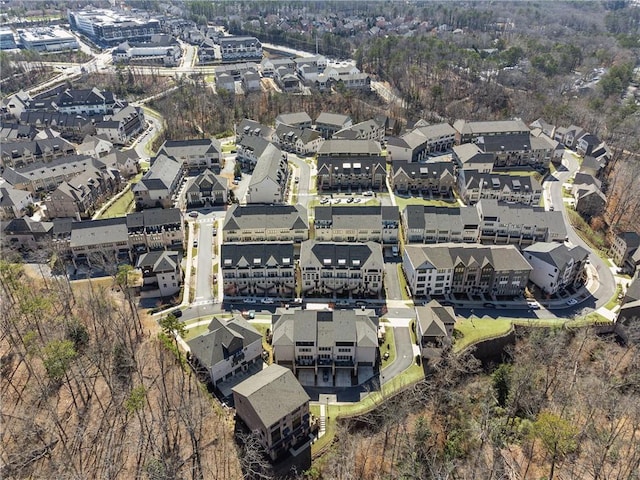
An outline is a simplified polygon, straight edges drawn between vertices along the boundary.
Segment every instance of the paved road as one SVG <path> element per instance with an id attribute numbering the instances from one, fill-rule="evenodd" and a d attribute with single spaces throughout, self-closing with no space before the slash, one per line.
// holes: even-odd
<path id="1" fill-rule="evenodd" d="M 579 245 L 591 252 L 591 248 L 582 240 L 572 227 L 568 217 L 563 199 L 562 185 L 579 170 L 579 163 L 577 157 L 570 152 L 565 152 L 562 160 L 562 164 L 554 174 L 549 174 L 545 183 L 545 191 L 549 192 L 552 204 L 555 210 L 561 209 L 567 229 L 569 241 L 575 245 Z M 604 305 L 611 299 L 615 292 L 616 285 L 615 280 L 608 266 L 602 258 L 595 253 L 590 253 L 589 258 L 590 262 L 597 272 L 599 281 L 599 287 L 593 295 L 594 299 L 591 303 L 587 302 L 580 305 L 581 308 L 591 308 L 595 309 Z"/>
<path id="2" fill-rule="evenodd" d="M 289 162 L 297 167 L 293 176 L 299 176 L 298 191 L 298 203 L 304 206 L 308 211 L 308 205 L 311 199 L 316 198 L 316 194 L 309 194 L 311 178 L 311 170 L 309 164 L 306 163 L 303 158 L 291 153 L 287 153 L 287 157 Z"/>
<path id="3" fill-rule="evenodd" d="M 397 263 L 391 263 L 391 259 L 385 259 L 384 269 L 385 273 L 384 281 L 387 295 L 387 300 L 402 300 L 402 294 L 400 286 L 400 282 L 398 276 L 398 272 Z"/>
<path id="4" fill-rule="evenodd" d="M 194 301 L 213 300 L 213 280 L 212 276 L 213 272 L 213 247 L 213 223 L 200 220 L 198 220 L 199 230 L 198 240 L 199 244 L 197 252 L 196 281 L 195 294 Z"/>
<path id="5" fill-rule="evenodd" d="M 396 358 L 394 362 L 383 369 L 381 373 L 381 380 L 383 384 L 388 382 L 411 366 L 414 360 L 413 355 L 413 350 L 409 328 L 410 327 L 395 327 L 393 328 L 396 351 Z"/>

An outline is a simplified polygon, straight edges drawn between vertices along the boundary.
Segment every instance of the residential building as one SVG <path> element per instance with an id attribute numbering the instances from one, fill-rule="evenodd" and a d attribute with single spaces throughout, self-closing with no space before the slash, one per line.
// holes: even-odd
<path id="1" fill-rule="evenodd" d="M 116 270 L 120 262 L 132 263 L 133 257 L 131 253 L 126 221 L 123 217 L 116 218 L 76 222 L 72 224 L 68 246 L 74 265 L 83 264 L 106 271 L 110 269 Z"/>
<path id="2" fill-rule="evenodd" d="M 0 120 L 0 141 L 4 143 L 15 141 L 25 141 L 34 140 L 39 133 L 37 129 L 30 125 L 22 125 L 18 123 L 8 122 Z"/>
<path id="3" fill-rule="evenodd" d="M 261 136 L 249 135 L 243 135 L 242 139 L 237 144 L 237 150 L 236 161 L 241 163 L 241 164 L 245 169 L 253 170 L 259 159 L 270 147 L 272 145 L 270 141 Z"/>
<path id="4" fill-rule="evenodd" d="M 103 135 L 114 144 L 119 145 L 124 145 L 133 139 L 135 136 L 146 128 L 146 122 L 144 118 L 144 114 L 141 108 L 129 105 L 119 110 L 112 115 L 105 116 L 104 120 L 96 123 L 96 131 L 98 135 Z"/>
<path id="5" fill-rule="evenodd" d="M 569 287 L 576 287 L 584 278 L 584 269 L 588 259 L 589 251 L 578 245 L 570 247 L 563 243 L 555 242 L 537 242 L 523 249 L 523 255 L 533 268 L 529 279 L 542 290 L 543 294 L 552 295 Z"/>
<path id="6" fill-rule="evenodd" d="M 256 203 L 275 204 L 286 203 L 287 190 L 289 174 L 289 170 L 287 156 L 275 145 L 269 143 L 258 159 L 253 171 L 246 194 L 246 200 L 247 204 Z"/>
<path id="7" fill-rule="evenodd" d="M 340 65 L 332 64 L 327 66 L 324 72 L 318 74 L 315 84 L 316 88 L 322 91 L 334 88 L 357 89 L 361 89 L 366 90 L 370 89 L 371 80 L 368 74 L 362 72 L 354 65 Z"/>
<path id="8" fill-rule="evenodd" d="M 636 271 L 637 265 L 640 265 L 640 236 L 635 232 L 627 231 L 617 233 L 613 237 L 610 252 L 616 265 L 621 268 L 623 272 L 628 273 L 633 275 Z"/>
<path id="9" fill-rule="evenodd" d="M 207 169 L 195 178 L 186 190 L 187 206 L 203 206 L 208 204 L 213 205 L 226 205 L 228 200 L 228 178 L 219 175 L 215 175 L 211 170 Z"/>
<path id="10" fill-rule="evenodd" d="M 17 34 L 24 49 L 40 52 L 57 52 L 73 50 L 77 50 L 79 46 L 77 39 L 71 34 L 58 26 L 44 26 L 46 27 L 22 28 L 17 29 Z"/>
<path id="11" fill-rule="evenodd" d="M 467 144 L 456 145 L 452 148 L 453 152 L 452 158 L 457 163 L 459 170 L 475 170 L 481 173 L 488 173 L 492 172 L 494 164 L 494 155 L 490 153 L 484 153 L 475 143 L 465 143 Z"/>
<path id="12" fill-rule="evenodd" d="M 575 202 L 575 210 L 588 220 L 603 213 L 605 209 L 607 200 L 605 196 L 596 185 L 574 185 L 572 188 L 572 192 Z"/>
<path id="13" fill-rule="evenodd" d="M 455 140 L 457 145 L 472 142 L 479 137 L 485 137 L 497 135 L 529 135 L 530 131 L 529 127 L 520 119 L 496 121 L 474 121 L 458 120 L 452 125 L 455 130 Z"/>
<path id="14" fill-rule="evenodd" d="M 75 141 L 81 141 L 87 134 L 96 134 L 95 123 L 95 117 L 92 115 L 72 114 L 53 111 L 23 111 L 18 117 L 20 124 L 27 125 L 40 129 L 45 128 L 53 128 L 59 131 L 64 138 Z"/>
<path id="15" fill-rule="evenodd" d="M 265 78 L 266 77 L 273 78 L 276 70 L 281 67 L 284 67 L 288 69 L 295 69 L 296 64 L 294 59 L 289 57 L 285 57 L 283 58 L 265 58 L 261 61 L 260 66 L 260 70 Z"/>
<path id="16" fill-rule="evenodd" d="M 313 240 L 302 242 L 300 253 L 300 265 L 303 295 L 316 295 L 330 297 L 379 297 L 383 290 L 384 263 L 381 245 L 373 242 L 355 243 L 329 242 L 320 242 Z"/>
<path id="17" fill-rule="evenodd" d="M 216 174 L 220 173 L 221 167 L 222 149 L 220 141 L 216 139 L 191 139 L 189 140 L 166 140 L 160 148 L 158 154 L 163 154 L 176 160 L 181 163 L 185 169 L 190 174 L 200 173 L 207 169 Z"/>
<path id="18" fill-rule="evenodd" d="M 364 190 L 381 190 L 385 188 L 386 168 L 386 158 L 382 156 L 380 144 L 369 140 L 326 140 L 318 150 L 317 163 L 318 167 L 317 184 L 319 191 Z"/>
<path id="19" fill-rule="evenodd" d="M 0 238 L 2 245 L 8 248 L 17 249 L 21 251 L 30 250 L 35 250 L 41 248 L 47 248 L 51 246 L 53 237 L 53 230 L 54 224 L 51 222 L 46 222 L 34 221 L 27 217 L 10 219 L 5 225 L 3 221 L 3 229 Z"/>
<path id="20" fill-rule="evenodd" d="M 459 197 L 467 204 L 473 204 L 483 199 L 493 199 L 506 202 L 512 202 L 535 206 L 539 205 L 542 194 L 542 187 L 539 181 L 532 176 L 514 176 L 495 172 L 491 173 L 482 173 L 475 170 L 461 170 L 458 176 L 458 189 Z"/>
<path id="21" fill-rule="evenodd" d="M 196 371 L 205 370 L 212 386 L 216 387 L 221 383 L 229 380 L 239 374 L 246 372 L 253 366 L 262 365 L 262 335 L 240 315 L 225 319 L 214 316 L 208 327 L 208 331 L 188 341 L 190 360 Z"/>
<path id="22" fill-rule="evenodd" d="M 422 195 L 435 194 L 440 195 L 451 194 L 456 185 L 456 173 L 454 165 L 449 161 L 431 161 L 424 163 L 414 163 L 404 160 L 394 160 L 392 163 L 392 170 L 390 179 L 393 190 L 400 193 L 406 193 L 410 192 Z"/>
<path id="23" fill-rule="evenodd" d="M 284 113 L 277 116 L 275 120 L 275 124 L 276 128 L 281 124 L 283 124 L 303 129 L 304 128 L 312 128 L 312 120 L 310 116 L 305 112 L 297 112 L 293 113 Z"/>
<path id="24" fill-rule="evenodd" d="M 241 206 L 235 203 L 227 211 L 223 227 L 223 242 L 256 242 L 261 241 L 300 242 L 309 239 L 309 224 L 307 210 L 303 205 L 251 205 Z"/>
<path id="25" fill-rule="evenodd" d="M 409 162 L 421 162 L 427 160 L 431 154 L 450 150 L 454 145 L 456 131 L 447 123 L 417 127 L 399 137 L 395 136 L 389 136 L 387 143 L 387 150 L 392 160 L 395 161 L 401 160 Z"/>
<path id="26" fill-rule="evenodd" d="M 607 163 L 605 159 L 598 159 L 592 156 L 588 155 L 583 158 L 580 168 L 580 173 L 584 173 L 589 174 L 597 178 L 599 178 Z"/>
<path id="27" fill-rule="evenodd" d="M 539 129 L 541 133 L 542 133 L 553 139 L 554 137 L 556 128 L 555 125 L 550 124 L 542 118 L 539 118 L 529 125 L 530 130 Z"/>
<path id="28" fill-rule="evenodd" d="M 555 151 L 554 145 L 544 137 L 536 137 L 527 132 L 522 134 L 500 134 L 478 137 L 474 140 L 482 152 L 494 155 L 494 168 L 509 168 L 527 166 L 539 166 L 547 168 Z"/>
<path id="29" fill-rule="evenodd" d="M 379 363 L 378 348 L 378 319 L 373 310 L 340 310 L 330 311 L 308 310 L 286 310 L 278 309 L 272 319 L 273 331 L 272 341 L 274 362 L 289 369 L 300 378 L 307 377 L 309 373 L 313 374 L 312 386 L 326 382 L 325 375 L 331 378 L 329 385 L 333 386 L 336 380 L 346 375 L 349 382 L 347 386 L 351 386 L 351 376 L 358 376 L 359 370 L 370 369 L 373 375 L 373 368 Z"/>
<path id="30" fill-rule="evenodd" d="M 462 208 L 454 207 L 415 205 L 407 205 L 401 215 L 405 243 L 438 243 L 457 242 L 474 243 L 480 240 L 481 217 L 477 207 L 466 207 Z"/>
<path id="31" fill-rule="evenodd" d="M 244 92 L 261 91 L 261 78 L 259 74 L 255 71 L 248 71 L 244 73 L 243 72 L 241 81 Z"/>
<path id="32" fill-rule="evenodd" d="M 322 73 L 326 68 L 328 64 L 326 57 L 322 55 L 314 55 L 316 56 L 302 57 L 298 57 L 293 59 L 297 71 L 299 75 L 308 80 L 307 77 L 312 70 L 318 73 Z"/>
<path id="33" fill-rule="evenodd" d="M 636 343 L 640 342 L 640 334 L 638 330 L 640 323 L 640 273 L 637 273 L 628 287 L 618 312 L 616 323 L 622 327 L 622 336 L 627 342 Z"/>
<path id="34" fill-rule="evenodd" d="M 19 190 L 9 186 L 0 187 L 0 220 L 10 220 L 16 218 L 21 218 L 27 214 L 27 210 L 30 205 L 33 205 L 33 197 L 30 191 Z"/>
<path id="35" fill-rule="evenodd" d="M 81 155 L 87 155 L 95 158 L 99 158 L 103 157 L 113 150 L 113 143 L 105 137 L 100 137 L 92 135 L 86 135 L 81 144 L 77 148 L 77 153 Z"/>
<path id="36" fill-rule="evenodd" d="M 279 146 L 282 150 L 295 153 L 299 155 L 309 155 L 317 152 L 324 141 L 318 131 L 307 128 L 303 129 L 282 124 L 280 124 L 276 129 L 271 138 L 272 141 Z"/>
<path id="37" fill-rule="evenodd" d="M 283 67 L 278 67 L 274 73 L 274 80 L 276 84 L 283 92 L 288 93 L 296 93 L 301 91 L 301 83 L 299 77 L 295 74 L 294 70 Z"/>
<path id="38" fill-rule="evenodd" d="M 579 137 L 576 144 L 576 153 L 583 157 L 589 155 L 594 157 L 597 155 L 592 155 L 593 153 L 602 143 L 596 136 L 589 133 L 585 133 L 585 134 Z"/>
<path id="39" fill-rule="evenodd" d="M 351 140 L 371 140 L 379 142 L 383 142 L 385 135 L 385 126 L 384 122 L 380 122 L 375 119 L 371 119 L 351 126 L 343 129 L 333 134 L 332 138 L 336 139 Z"/>
<path id="40" fill-rule="evenodd" d="M 48 218 L 70 217 L 79 220 L 83 218 L 90 218 L 101 204 L 120 190 L 121 180 L 118 170 L 107 170 L 101 171 L 94 167 L 89 167 L 85 171 L 70 179 L 61 183 L 45 200 Z"/>
<path id="41" fill-rule="evenodd" d="M 18 189 L 27 190 L 33 193 L 45 192 L 53 190 L 64 181 L 67 181 L 91 167 L 104 168 L 104 164 L 99 160 L 89 157 L 81 155 L 68 155 L 68 156 L 57 158 L 47 162 L 42 161 L 31 163 L 20 168 L 14 168 L 8 167 L 3 170 L 2 177 L 7 183 Z"/>
<path id="42" fill-rule="evenodd" d="M 334 134 L 343 129 L 350 128 L 353 124 L 351 117 L 346 115 L 323 112 L 317 117 L 315 124 L 315 129 L 321 133 L 322 138 L 327 139 L 332 138 Z"/>
<path id="43" fill-rule="evenodd" d="M 295 271 L 294 244 L 290 242 L 250 242 L 246 243 L 224 242 L 221 248 L 220 263 L 224 284 L 225 295 L 234 297 L 239 296 L 282 297 L 287 298 L 295 297 Z"/>
<path id="44" fill-rule="evenodd" d="M 82 10 L 68 11 L 68 19 L 72 30 L 80 31 L 101 46 L 114 46 L 125 40 L 148 40 L 153 35 L 162 32 L 160 21 L 155 19 L 133 14 L 129 11 L 119 10 L 97 9 L 92 8 Z"/>
<path id="45" fill-rule="evenodd" d="M 441 305 L 435 298 L 424 306 L 415 306 L 417 335 L 419 341 L 421 356 L 426 359 L 436 359 L 440 358 L 444 350 L 448 349 L 451 345 L 456 317 L 453 307 Z"/>
<path id="46" fill-rule="evenodd" d="M 571 125 L 565 130 L 562 142 L 568 147 L 574 149 L 576 148 L 579 138 L 588 133 L 580 127 L 573 125 Z"/>
<path id="47" fill-rule="evenodd" d="M 182 49 L 176 38 L 170 35 L 162 34 L 153 34 L 149 40 L 139 41 L 127 40 L 121 43 L 112 51 L 113 63 L 138 64 L 157 64 L 167 67 L 174 67 L 179 65 L 182 54 Z"/>
<path id="48" fill-rule="evenodd" d="M 236 143 L 240 143 L 245 136 L 251 136 L 260 137 L 266 140 L 271 140 L 272 136 L 275 131 L 273 128 L 263 125 L 256 121 L 248 119 L 244 119 L 235 127 Z"/>
<path id="49" fill-rule="evenodd" d="M 92 115 L 108 115 L 112 114 L 126 105 L 120 100 L 110 91 L 101 91 L 96 87 L 89 89 L 66 89 L 57 93 L 50 97 L 44 96 L 39 99 L 46 104 L 49 104 L 56 110 L 60 112 L 69 114 Z"/>
<path id="50" fill-rule="evenodd" d="M 309 441 L 310 425 L 309 402 L 310 398 L 289 369 L 273 364 L 244 381 L 232 389 L 236 414 L 251 432 L 255 433 L 258 440 L 269 457 L 274 460 L 284 456 L 289 449 L 300 446 Z"/>
<path id="51" fill-rule="evenodd" d="M 2 28 L 0 31 L 0 50 L 9 50 L 17 48 L 13 31 L 9 28 Z"/>
<path id="52" fill-rule="evenodd" d="M 182 281 L 181 254 L 176 251 L 153 251 L 140 255 L 136 264 L 136 268 L 140 269 L 142 274 L 142 283 L 141 298 L 158 297 L 169 297 L 179 292 L 181 287 Z"/>
<path id="53" fill-rule="evenodd" d="M 175 196 L 183 178 L 183 169 L 181 164 L 174 159 L 163 154 L 159 154 L 152 163 L 151 167 L 144 175 L 141 180 L 132 186 L 137 208 L 158 207 L 168 208 L 173 205 Z"/>
<path id="54" fill-rule="evenodd" d="M 128 214 L 124 220 L 127 228 L 130 248 L 136 253 L 153 250 L 182 250 L 184 239 L 184 220 L 181 211 L 176 208 L 149 208 L 139 212 L 135 212 Z"/>
<path id="55" fill-rule="evenodd" d="M 397 208 L 392 206 L 316 206 L 315 211 L 314 226 L 315 240 L 326 242 L 375 242 L 385 244 L 397 245 L 399 230 L 399 214 Z"/>
<path id="56" fill-rule="evenodd" d="M 567 234 L 565 222 L 561 211 L 547 211 L 542 207 L 533 207 L 517 204 L 500 203 L 493 199 L 484 199 L 477 204 L 480 212 L 482 221 L 481 226 L 480 239 L 482 243 L 511 244 L 525 245 L 539 241 L 565 241 Z"/>
<path id="57" fill-rule="evenodd" d="M 404 250 L 403 265 L 408 284 L 414 297 L 442 296 L 447 294 L 462 293 L 477 295 L 484 294 L 492 297 L 520 295 L 524 292 L 532 267 L 514 245 L 486 246 L 475 244 L 461 244 L 447 243 L 435 245 L 407 245 Z"/>
<path id="58" fill-rule="evenodd" d="M 220 91 L 223 90 L 235 94 L 236 89 L 235 88 L 236 86 L 234 77 L 224 71 L 216 71 L 216 81 L 215 83 L 216 87 L 216 91 Z"/>
<path id="59" fill-rule="evenodd" d="M 11 167 L 17 169 L 36 162 L 48 162 L 58 158 L 73 155 L 76 151 L 74 146 L 63 138 L 56 137 L 54 138 L 36 139 L 29 141 L 15 141 L 3 142 L 0 154 L 1 162 L 2 167 Z"/>
<path id="60" fill-rule="evenodd" d="M 119 171 L 121 176 L 125 178 L 129 178 L 139 173 L 140 169 L 140 159 L 134 149 L 123 150 L 117 149 L 112 149 L 107 155 L 100 158 L 100 161 L 109 169 L 114 169 Z"/>
<path id="61" fill-rule="evenodd" d="M 253 61 L 261 61 L 263 54 L 262 45 L 258 38 L 246 36 L 223 36 L 218 38 L 223 63 L 224 62 Z"/>

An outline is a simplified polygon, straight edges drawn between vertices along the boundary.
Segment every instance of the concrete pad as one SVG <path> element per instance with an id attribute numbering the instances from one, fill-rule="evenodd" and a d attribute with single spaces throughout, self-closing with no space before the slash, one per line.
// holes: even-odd
<path id="1" fill-rule="evenodd" d="M 373 367 L 359 367 L 358 370 L 358 383 L 359 385 L 364 383 L 370 379 L 374 376 L 374 371 Z"/>
<path id="2" fill-rule="evenodd" d="M 298 372 L 298 380 L 302 386 L 315 386 L 315 373 L 313 369 L 300 369 Z"/>
<path id="3" fill-rule="evenodd" d="M 338 387 L 348 387 L 352 386 L 351 377 L 351 368 L 347 369 L 336 369 L 336 373 L 335 386 Z"/>

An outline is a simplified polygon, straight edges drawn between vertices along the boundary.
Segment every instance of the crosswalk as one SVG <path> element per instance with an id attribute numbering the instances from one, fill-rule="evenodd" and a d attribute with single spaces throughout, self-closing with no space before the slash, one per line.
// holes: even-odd
<path id="1" fill-rule="evenodd" d="M 191 306 L 196 306 L 209 305 L 219 303 L 216 299 L 206 299 L 202 300 L 197 300 L 189 304 Z"/>

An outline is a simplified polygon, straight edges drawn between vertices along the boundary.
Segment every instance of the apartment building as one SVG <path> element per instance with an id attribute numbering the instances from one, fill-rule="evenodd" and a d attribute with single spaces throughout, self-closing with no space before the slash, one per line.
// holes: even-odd
<path id="1" fill-rule="evenodd" d="M 467 208 L 414 205 L 407 205 L 401 215 L 405 243 L 445 243 L 449 242 L 466 243 L 478 243 L 480 236 L 481 218 L 477 207 L 465 207 Z"/>
<path id="2" fill-rule="evenodd" d="M 417 333 L 422 357 L 426 359 L 435 359 L 440 358 L 444 350 L 450 347 L 456 318 L 453 307 L 441 305 L 435 298 L 424 306 L 415 306 Z"/>
<path id="3" fill-rule="evenodd" d="M 284 310 L 278 309 L 272 319 L 273 336 L 272 341 L 274 362 L 291 370 L 297 376 L 306 380 L 312 373 L 312 386 L 326 384 L 333 386 L 339 378 L 346 375 L 351 387 L 351 376 L 358 376 L 359 370 L 369 367 L 372 371 L 379 361 L 378 348 L 378 318 L 373 310 L 340 310 L 330 311 L 308 310 Z"/>
<path id="4" fill-rule="evenodd" d="M 240 296 L 283 297 L 295 297 L 295 271 L 294 244 L 290 242 L 252 242 L 248 243 L 224 242 L 221 248 L 220 263 L 224 284 L 225 295 L 233 297 Z"/>
<path id="5" fill-rule="evenodd" d="M 333 134 L 332 138 L 336 139 L 351 140 L 370 140 L 380 142 L 384 141 L 385 133 L 385 124 L 375 119 L 364 121 L 341 130 Z"/>
<path id="6" fill-rule="evenodd" d="M 568 287 L 576 287 L 584 278 L 584 269 L 588 259 L 589 252 L 582 247 L 577 245 L 570 247 L 563 243 L 553 242 L 538 242 L 523 249 L 523 255 L 533 268 L 529 279 L 542 290 L 543 294 L 551 295 Z"/>
<path id="7" fill-rule="evenodd" d="M 161 207 L 166 208 L 173 206 L 176 193 L 181 184 L 183 178 L 184 172 L 181 164 L 173 158 L 169 157 L 164 154 L 159 154 L 152 162 L 151 166 L 141 179 L 141 180 L 132 186 L 137 208 Z"/>
<path id="8" fill-rule="evenodd" d="M 196 177 L 186 190 L 187 206 L 202 206 L 207 204 L 214 205 L 223 205 L 227 204 L 228 196 L 228 179 L 220 175 L 215 175 L 210 169 L 204 169 L 206 170 Z"/>
<path id="9" fill-rule="evenodd" d="M 531 133 L 529 128 L 520 118 L 515 120 L 493 121 L 475 121 L 457 120 L 453 125 L 455 132 L 455 141 L 458 145 L 472 142 L 479 137 L 486 137 L 500 135 L 522 135 Z"/>
<path id="10" fill-rule="evenodd" d="M 166 297 L 174 295 L 180 291 L 182 280 L 181 255 L 179 251 L 163 251 L 154 251 L 142 254 L 136 263 L 136 268 L 140 269 L 142 276 L 141 298 Z"/>
<path id="11" fill-rule="evenodd" d="M 257 438 L 272 461 L 285 456 L 290 449 L 304 445 L 309 441 L 310 428 L 309 397 L 291 371 L 287 368 L 272 364 L 260 372 L 252 376 L 232 389 L 236 414 L 246 426 L 248 430 L 257 434 Z"/>
<path id="12" fill-rule="evenodd" d="M 640 236 L 636 232 L 628 231 L 620 232 L 614 235 L 610 250 L 615 264 L 625 272 L 633 275 L 636 270 L 636 266 L 640 264 Z"/>
<path id="13" fill-rule="evenodd" d="M 257 38 L 248 36 L 222 36 L 217 38 L 220 46 L 221 56 L 223 62 L 256 61 L 261 61 L 263 54 L 262 44 Z"/>
<path id="14" fill-rule="evenodd" d="M 300 253 L 300 266 L 303 295 L 317 295 L 329 297 L 379 297 L 383 290 L 384 263 L 381 244 L 372 242 L 356 243 L 320 242 L 313 240 L 302 242 Z"/>
<path id="15" fill-rule="evenodd" d="M 158 155 L 163 154 L 174 159 L 182 164 L 189 174 L 193 174 L 200 173 L 207 169 L 216 174 L 220 174 L 222 149 L 219 139 L 192 139 L 190 140 L 166 140 L 158 151 Z"/>
<path id="16" fill-rule="evenodd" d="M 385 187 L 386 169 L 386 158 L 381 155 L 381 148 L 379 143 L 369 140 L 326 140 L 318 151 L 317 162 L 318 167 L 317 184 L 319 191 L 366 190 L 381 190 Z"/>
<path id="17" fill-rule="evenodd" d="M 247 189 L 246 198 L 246 203 L 251 204 L 261 203 L 268 204 L 279 204 L 286 203 L 287 199 L 286 197 L 288 189 L 289 169 L 287 156 L 278 147 L 273 144 L 269 143 L 257 160 Z"/>
<path id="18" fill-rule="evenodd" d="M 317 116 L 315 123 L 315 129 L 321 133 L 322 138 L 327 139 L 332 138 L 335 133 L 344 129 L 350 128 L 353 124 L 351 117 L 347 115 L 323 112 Z"/>
<path id="19" fill-rule="evenodd" d="M 112 115 L 106 116 L 103 121 L 96 123 L 96 134 L 104 136 L 116 145 L 124 145 L 131 140 L 146 127 L 146 123 L 143 111 L 140 107 L 136 107 L 129 105 L 119 110 Z"/>
<path id="20" fill-rule="evenodd" d="M 447 123 L 438 124 L 418 127 L 406 133 L 399 137 L 395 136 L 389 137 L 387 143 L 387 150 L 391 159 L 395 161 L 420 162 L 427 160 L 430 154 L 450 150 L 454 144 L 456 131 Z"/>
<path id="21" fill-rule="evenodd" d="M 256 242 L 260 241 L 301 242 L 309 238 L 309 224 L 307 210 L 303 205 L 250 205 L 242 206 L 235 204 L 228 209 L 225 218 L 223 228 L 223 242 Z"/>
<path id="22" fill-rule="evenodd" d="M 399 231 L 400 220 L 397 208 L 392 206 L 316 206 L 315 211 L 314 226 L 315 240 L 325 242 L 375 242 L 383 244 L 397 244 Z"/>
<path id="23" fill-rule="evenodd" d="M 153 208 L 137 212 L 131 213 L 126 216 L 126 224 L 129 237 L 129 243 L 132 250 L 136 253 L 151 250 L 166 249 L 171 250 L 180 250 L 183 248 L 184 236 L 184 219 L 180 210 L 176 208 Z"/>
<path id="24" fill-rule="evenodd" d="M 527 284 L 532 268 L 514 245 L 486 246 L 475 244 L 463 244 L 447 243 L 436 245 L 406 245 L 403 256 L 403 266 L 408 284 L 414 297 L 441 296 L 449 294 L 462 293 L 477 295 L 482 294 L 493 296 L 510 296 L 522 294 Z"/>
<path id="25" fill-rule="evenodd" d="M 539 181 L 532 176 L 514 176 L 495 172 L 485 173 L 474 170 L 460 170 L 458 174 L 458 180 L 457 185 L 460 198 L 467 204 L 473 204 L 483 199 L 494 199 L 500 201 L 538 206 L 542 195 L 542 187 Z"/>
<path id="26" fill-rule="evenodd" d="M 393 190 L 397 192 L 404 193 L 410 192 L 422 195 L 431 193 L 438 195 L 450 194 L 456 186 L 456 170 L 451 161 L 429 161 L 425 163 L 415 163 L 404 160 L 392 160 L 392 170 L 390 179 Z"/>

